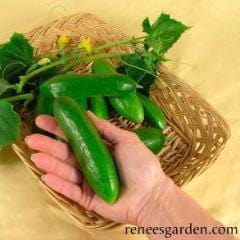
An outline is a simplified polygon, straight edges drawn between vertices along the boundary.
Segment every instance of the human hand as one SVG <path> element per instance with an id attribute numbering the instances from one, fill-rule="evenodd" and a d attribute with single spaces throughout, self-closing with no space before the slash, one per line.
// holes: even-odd
<path id="1" fill-rule="evenodd" d="M 103 139 L 107 141 L 110 150 L 116 162 L 120 177 L 121 183 L 121 192 L 119 198 L 116 203 L 110 205 L 98 197 L 91 189 L 78 168 L 76 160 L 68 145 L 47 136 L 39 134 L 34 134 L 26 138 L 27 146 L 39 152 L 32 155 L 32 160 L 38 168 L 42 169 L 45 173 L 42 178 L 46 185 L 70 199 L 78 203 L 88 210 L 93 211 L 108 219 L 118 222 L 140 225 L 146 217 L 151 215 L 151 211 L 154 211 L 153 206 L 160 204 L 159 199 L 163 200 L 164 193 L 167 185 L 170 181 L 166 175 L 162 171 L 159 161 L 152 152 L 145 147 L 136 134 L 119 128 L 107 121 L 98 118 L 92 113 L 88 111 L 87 114 L 99 132 Z M 53 117 L 42 115 L 36 119 L 36 125 L 40 128 L 48 132 L 65 139 L 64 134 L 55 121 Z"/>

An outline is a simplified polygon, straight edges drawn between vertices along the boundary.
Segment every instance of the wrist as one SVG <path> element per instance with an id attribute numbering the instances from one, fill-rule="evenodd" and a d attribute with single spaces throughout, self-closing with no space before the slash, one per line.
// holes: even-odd
<path id="1" fill-rule="evenodd" d="M 159 184 L 153 190 L 142 204 L 143 205 L 139 208 L 139 212 L 136 221 L 135 225 L 143 227 L 152 226 L 157 226 L 160 222 L 164 223 L 163 222 L 166 216 L 164 218 L 164 213 L 166 213 L 166 209 L 167 209 L 171 206 L 171 202 L 173 201 L 175 189 L 176 187 L 172 180 L 169 177 L 165 176 L 163 180 L 161 180 Z"/>

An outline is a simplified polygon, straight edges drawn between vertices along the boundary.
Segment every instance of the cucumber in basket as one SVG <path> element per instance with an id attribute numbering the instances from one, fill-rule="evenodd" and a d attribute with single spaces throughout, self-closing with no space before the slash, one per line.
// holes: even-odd
<path id="1" fill-rule="evenodd" d="M 108 99 L 113 108 L 121 115 L 125 118 L 129 120 L 137 123 L 141 123 L 142 122 L 144 118 L 144 114 L 142 105 L 138 97 L 135 92 L 131 92 L 127 94 L 122 96 L 116 97 L 109 97 Z M 94 62 L 92 66 L 92 72 L 98 74 L 115 74 L 117 73 L 115 69 L 106 61 L 102 59 L 99 59 Z"/>
<path id="2" fill-rule="evenodd" d="M 84 75 L 74 74 L 67 74 L 65 75 L 60 75 L 53 77 L 42 84 L 40 88 L 40 93 L 45 96 L 49 98 L 53 98 L 56 96 L 66 96 L 70 97 L 74 99 L 80 99 L 89 97 L 100 96 L 120 96 L 130 92 L 135 91 L 136 87 L 136 83 L 131 79 L 125 75 L 117 74 L 105 74 L 107 75 L 99 74 Z"/>

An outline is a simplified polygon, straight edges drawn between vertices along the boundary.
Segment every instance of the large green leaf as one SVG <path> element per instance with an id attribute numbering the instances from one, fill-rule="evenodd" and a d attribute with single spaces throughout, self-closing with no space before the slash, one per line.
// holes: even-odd
<path id="1" fill-rule="evenodd" d="M 19 75 L 24 70 L 28 67 L 34 63 L 33 51 L 33 47 L 29 44 L 28 40 L 25 38 L 23 34 L 18 33 L 14 33 L 10 39 L 10 41 L 4 44 L 0 47 L 0 77 L 2 77 L 6 79 L 10 79 L 12 77 Z"/>
<path id="2" fill-rule="evenodd" d="M 4 147 L 11 144 L 15 143 L 20 133 L 20 119 L 18 115 L 13 109 L 13 105 L 5 101 L 0 101 L 0 150 Z"/>
<path id="3" fill-rule="evenodd" d="M 184 31 L 186 31 L 189 27 L 178 21 L 174 19 L 170 18 L 170 14 L 162 13 L 153 24 L 150 24 L 149 18 L 145 18 L 142 24 L 143 27 L 143 31 L 147 33 L 148 34 L 145 40 L 145 44 L 146 44 L 148 48 L 150 48 L 157 53 L 165 53 L 180 37 Z"/>

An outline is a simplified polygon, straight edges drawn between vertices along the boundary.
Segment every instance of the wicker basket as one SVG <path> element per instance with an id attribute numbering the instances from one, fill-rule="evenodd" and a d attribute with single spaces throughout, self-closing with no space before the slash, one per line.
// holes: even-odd
<path id="1" fill-rule="evenodd" d="M 189 181 L 196 175 L 201 173 L 215 161 L 225 144 L 230 135 L 229 129 L 226 123 L 218 113 L 190 87 L 184 83 L 168 71 L 164 66 L 160 66 L 159 71 L 159 76 L 152 87 L 151 94 L 152 99 L 162 108 L 166 115 L 168 124 L 165 133 L 169 140 L 165 148 L 157 155 L 166 174 L 171 177 L 176 184 L 180 186 Z M 38 56 L 57 53 L 56 39 L 58 35 L 67 35 L 72 37 L 70 48 L 77 44 L 82 37 L 89 36 L 95 46 L 97 45 L 126 37 L 120 30 L 105 23 L 93 15 L 89 14 L 77 14 L 72 16 L 66 17 L 35 29 L 26 35 L 30 40 L 35 49 L 35 55 Z M 24 142 L 25 136 L 31 133 L 28 113 L 22 113 L 22 126 L 21 137 L 17 143 L 13 145 L 13 148 L 18 155 L 37 179 L 39 179 L 40 184 L 47 192 L 66 213 L 72 217 L 79 227 L 86 229 L 109 229 L 119 226 L 120 224 L 105 219 L 92 212 L 87 211 L 80 206 L 70 201 L 47 187 L 40 179 L 42 172 L 33 165 L 30 159 L 32 152 L 26 146 Z M 127 128 L 139 127 L 132 123 L 116 115 L 112 115 L 110 121 L 122 128 Z M 82 72 L 88 72 L 90 64 L 85 64 L 76 68 L 75 71 Z M 111 51 L 130 51 L 129 47 L 124 47 L 112 49 Z"/>

